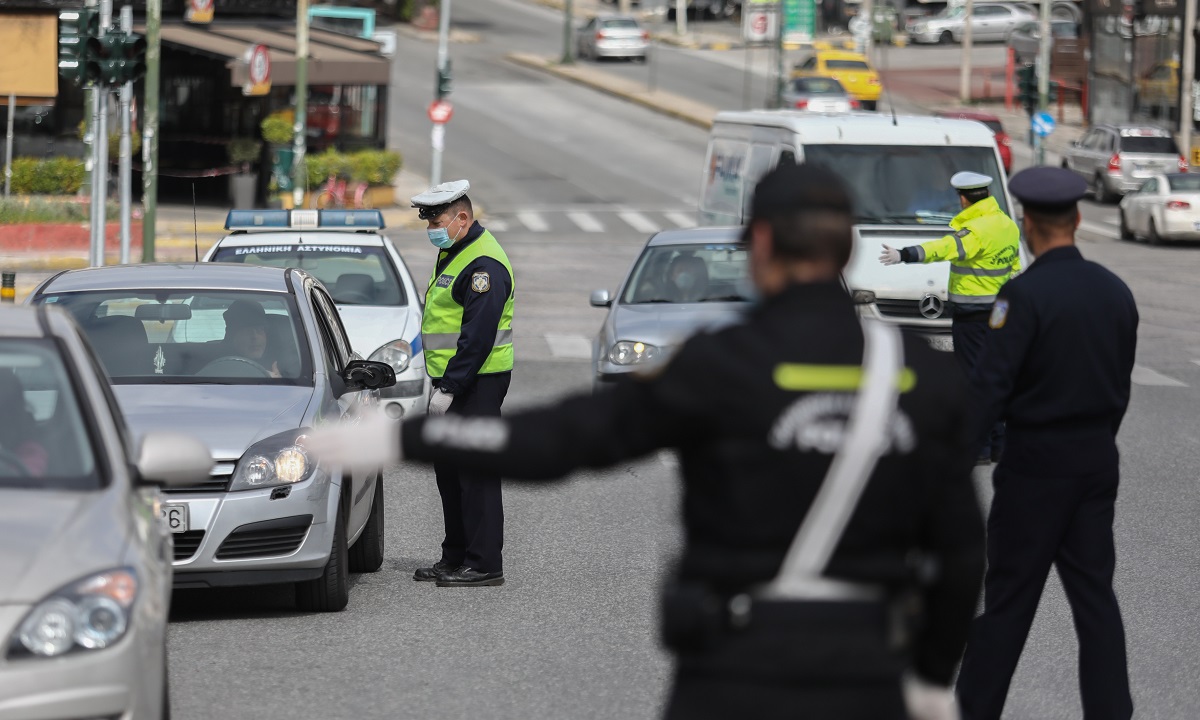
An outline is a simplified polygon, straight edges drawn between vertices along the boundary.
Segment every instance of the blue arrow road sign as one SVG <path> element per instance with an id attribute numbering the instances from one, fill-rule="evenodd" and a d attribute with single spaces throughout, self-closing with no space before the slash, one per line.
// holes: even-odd
<path id="1" fill-rule="evenodd" d="M 1031 121 L 1033 133 L 1040 137 L 1045 137 L 1049 135 L 1054 131 L 1056 124 L 1052 116 L 1047 112 L 1040 112 L 1032 117 Z"/>

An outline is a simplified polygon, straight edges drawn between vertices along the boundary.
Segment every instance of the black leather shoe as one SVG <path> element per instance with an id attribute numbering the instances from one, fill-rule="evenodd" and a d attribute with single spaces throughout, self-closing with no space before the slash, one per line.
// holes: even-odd
<path id="1" fill-rule="evenodd" d="M 466 566 L 462 566 L 452 572 L 443 575 L 437 578 L 436 583 L 438 587 L 468 587 L 499 586 L 504 584 L 503 572 L 487 573 L 480 572 Z"/>
<path id="2" fill-rule="evenodd" d="M 440 560 L 431 567 L 425 567 L 416 569 L 413 578 L 416 581 L 424 582 L 437 580 L 443 576 L 456 570 L 457 566 L 450 563 L 446 563 Z"/>

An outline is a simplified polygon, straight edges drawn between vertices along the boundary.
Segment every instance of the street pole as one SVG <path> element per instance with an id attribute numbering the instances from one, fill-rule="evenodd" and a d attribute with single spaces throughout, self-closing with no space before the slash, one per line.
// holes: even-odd
<path id="1" fill-rule="evenodd" d="M 972 24 L 973 14 L 973 0 L 966 0 L 964 28 L 962 39 L 962 63 L 960 77 L 960 100 L 964 103 L 969 103 L 971 99 L 971 85 L 973 38 Z"/>
<path id="2" fill-rule="evenodd" d="M 5 162 L 4 197 L 9 197 L 11 184 L 14 131 L 15 99 L 15 94 L 10 93 L 8 97 L 8 107 L 6 137 Z"/>
<path id="3" fill-rule="evenodd" d="M 295 103 L 293 173 L 293 207 L 299 209 L 302 205 L 308 181 L 305 162 L 306 144 L 307 73 L 307 61 L 309 49 L 308 0 L 297 0 L 297 50 L 295 96 Z"/>
<path id="4" fill-rule="evenodd" d="M 867 22 L 868 31 L 864 40 L 863 49 L 863 54 L 869 58 L 871 54 L 874 33 L 873 0 L 862 0 L 860 11 Z"/>
<path id="5" fill-rule="evenodd" d="M 572 0 L 565 0 L 564 7 L 563 48 L 563 52 L 561 60 L 561 64 L 572 64 L 574 61 L 574 55 L 572 51 L 573 17 L 573 4 Z M 440 25 L 439 27 L 439 43 L 440 41 Z"/>
<path id="6" fill-rule="evenodd" d="M 108 139 L 107 120 L 109 95 L 107 86 L 97 81 L 93 106 L 93 160 L 91 226 L 91 254 L 88 265 L 95 267 L 103 266 L 105 261 L 105 235 L 107 188 Z M 106 35 L 111 23 L 112 0 L 100 0 L 99 37 Z"/>
<path id="7" fill-rule="evenodd" d="M 437 57 L 437 65 L 439 72 L 439 79 L 447 70 L 449 60 L 448 52 L 451 0 L 441 0 Z M 431 132 L 432 158 L 431 177 L 431 185 L 437 186 L 441 182 L 445 127 L 445 123 L 434 123 Z M 570 38 L 568 26 L 565 36 L 568 54 L 570 49 L 569 44 Z"/>
<path id="8" fill-rule="evenodd" d="M 133 81 L 127 81 L 121 87 L 119 93 L 120 125 L 119 158 L 120 245 L 119 264 L 129 264 L 131 240 L 130 234 L 131 214 L 131 107 L 133 92 Z M 120 27 L 122 32 L 126 34 L 132 33 L 133 27 L 132 5 L 125 5 L 120 8 Z"/>
<path id="9" fill-rule="evenodd" d="M 687 34 L 687 0 L 675 0 L 676 14 L 676 34 L 681 36 Z"/>
<path id="10" fill-rule="evenodd" d="M 1192 142 L 1195 106 L 1194 86 L 1195 82 L 1195 55 L 1196 49 L 1195 28 L 1197 20 L 1197 0 L 1185 0 L 1185 15 L 1183 29 L 1183 50 L 1181 74 L 1180 123 L 1180 137 L 1183 151 L 1188 159 L 1188 164 L 1193 164 L 1192 153 Z"/>
<path id="11" fill-rule="evenodd" d="M 1048 104 L 1051 45 L 1052 41 L 1050 20 L 1051 16 L 1051 0 L 1041 0 L 1040 13 L 1040 30 L 1037 77 L 1038 81 L 1038 112 L 1046 110 Z M 1045 149 L 1043 140 L 1039 137 L 1036 144 L 1036 165 L 1045 165 Z"/>
<path id="12" fill-rule="evenodd" d="M 157 182 L 159 95 L 161 72 L 161 38 L 162 0 L 146 0 L 146 70 L 143 107 L 144 125 L 142 136 L 143 146 L 143 204 L 144 208 L 143 227 L 142 262 L 153 262 L 155 258 L 155 234 L 157 203 Z"/>
<path id="13" fill-rule="evenodd" d="M 776 7 L 775 37 L 776 45 L 776 72 L 773 107 L 778 109 L 783 107 L 783 94 L 785 85 L 784 68 L 784 10 L 782 2 L 777 2 Z"/>
<path id="14" fill-rule="evenodd" d="M 631 14 L 631 0 L 619 0 L 618 4 L 619 8 L 619 13 L 626 16 Z"/>

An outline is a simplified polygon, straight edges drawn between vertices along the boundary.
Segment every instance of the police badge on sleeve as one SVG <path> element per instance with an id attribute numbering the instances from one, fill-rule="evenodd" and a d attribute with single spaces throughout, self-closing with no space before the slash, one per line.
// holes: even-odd
<path id="1" fill-rule="evenodd" d="M 993 329 L 1001 329 L 1005 324 L 1009 307 L 1008 299 L 997 299 L 994 304 L 989 319 L 989 326 Z"/>
<path id="2" fill-rule="evenodd" d="M 471 280 L 471 289 L 477 293 L 484 293 L 490 290 L 490 275 L 484 271 L 473 273 Z"/>

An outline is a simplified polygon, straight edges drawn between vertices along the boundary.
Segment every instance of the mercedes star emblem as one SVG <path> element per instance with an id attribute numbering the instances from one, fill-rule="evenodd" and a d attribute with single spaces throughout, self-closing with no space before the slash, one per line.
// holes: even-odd
<path id="1" fill-rule="evenodd" d="M 944 308 L 944 302 L 937 296 L 932 294 L 928 294 L 923 297 L 918 306 L 920 312 L 922 316 L 928 319 L 934 319 L 938 318 L 942 315 Z"/>

